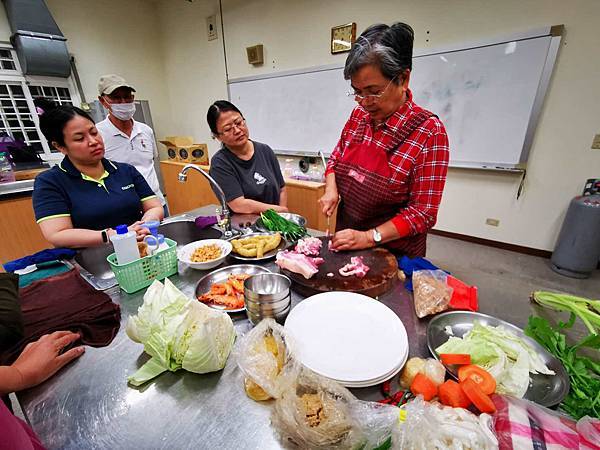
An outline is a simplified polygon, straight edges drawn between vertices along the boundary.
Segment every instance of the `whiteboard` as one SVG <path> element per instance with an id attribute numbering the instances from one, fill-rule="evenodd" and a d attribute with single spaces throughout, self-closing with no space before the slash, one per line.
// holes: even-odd
<path id="1" fill-rule="evenodd" d="M 545 28 L 510 39 L 472 44 L 463 48 L 447 49 L 414 56 L 410 84 L 415 102 L 438 115 L 447 128 L 450 144 L 451 166 L 509 170 L 523 167 L 527 159 L 533 136 L 560 42 L 562 26 Z M 331 153 L 339 138 L 342 129 L 356 103 L 345 94 L 350 90 L 350 83 L 343 78 L 343 67 L 338 65 L 278 73 L 230 80 L 228 86 L 230 100 L 239 107 L 247 120 L 252 138 L 268 144 L 277 152 L 318 152 Z"/>

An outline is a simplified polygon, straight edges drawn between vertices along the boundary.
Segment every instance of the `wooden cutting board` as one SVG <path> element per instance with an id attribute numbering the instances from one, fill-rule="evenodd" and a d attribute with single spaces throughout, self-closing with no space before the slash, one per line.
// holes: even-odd
<path id="1" fill-rule="evenodd" d="M 330 252 L 327 245 L 329 237 L 320 237 L 323 243 L 319 256 L 326 261 L 319 266 L 319 272 L 308 280 L 300 275 L 281 268 L 281 272 L 293 281 L 292 289 L 304 296 L 308 296 L 323 292 L 334 291 L 347 291 L 359 293 L 373 297 L 381 295 L 390 290 L 398 278 L 398 266 L 396 258 L 392 253 L 383 248 L 375 248 L 363 250 L 342 252 Z M 363 279 L 355 276 L 345 277 L 339 274 L 339 269 L 350 262 L 350 258 L 356 256 L 362 256 L 365 264 L 371 268 Z M 333 273 L 333 277 L 328 277 L 327 273 Z"/>

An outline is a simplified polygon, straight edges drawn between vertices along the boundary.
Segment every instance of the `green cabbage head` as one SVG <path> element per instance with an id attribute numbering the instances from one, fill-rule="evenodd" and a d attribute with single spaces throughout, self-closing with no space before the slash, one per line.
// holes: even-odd
<path id="1" fill-rule="evenodd" d="M 173 372 L 183 368 L 188 371 L 198 373 L 206 373 L 221 370 L 225 365 L 234 343 L 236 334 L 231 318 L 225 313 L 214 310 L 196 300 L 188 299 L 169 279 L 165 279 L 163 284 L 156 279 L 144 295 L 144 301 L 138 310 L 137 315 L 130 317 L 126 327 L 126 333 L 134 341 L 144 344 L 144 349 L 152 358 L 134 374 L 128 378 L 129 383 L 137 387 L 168 370 Z"/>

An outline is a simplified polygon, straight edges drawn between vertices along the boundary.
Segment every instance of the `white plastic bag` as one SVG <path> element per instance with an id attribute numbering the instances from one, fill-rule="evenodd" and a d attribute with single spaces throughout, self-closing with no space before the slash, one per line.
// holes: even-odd
<path id="1" fill-rule="evenodd" d="M 435 402 L 426 402 L 420 396 L 401 407 L 400 421 L 394 432 L 393 443 L 393 448 L 408 450 L 498 450 L 498 442 L 493 432 L 492 417 L 486 414 L 477 416 L 465 409 L 448 407 Z"/>
<path id="2" fill-rule="evenodd" d="M 398 408 L 391 406 L 357 400 L 346 388 L 303 367 L 294 384 L 288 386 L 276 401 L 272 416 L 272 423 L 283 444 L 289 448 L 312 449 L 374 449 L 379 447 L 391 438 L 392 430 L 398 416 Z"/>
<path id="3" fill-rule="evenodd" d="M 293 356 L 293 344 L 287 335 L 284 328 L 271 318 L 263 320 L 247 334 L 243 337 L 237 352 L 237 364 L 246 377 L 245 384 L 247 394 L 255 400 L 267 400 L 271 398 L 279 398 L 284 388 L 294 381 L 301 366 Z"/>

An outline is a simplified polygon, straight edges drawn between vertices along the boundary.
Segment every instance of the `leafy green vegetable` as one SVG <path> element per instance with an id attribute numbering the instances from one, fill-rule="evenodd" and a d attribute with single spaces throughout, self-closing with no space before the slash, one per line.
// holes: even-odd
<path id="1" fill-rule="evenodd" d="M 294 242 L 308 235 L 306 228 L 282 217 L 274 209 L 270 209 L 261 214 L 261 217 L 263 224 L 268 230 L 280 232 L 287 241 Z"/>
<path id="2" fill-rule="evenodd" d="M 470 355 L 472 363 L 480 366 L 485 369 L 496 379 L 498 392 L 509 394 L 519 397 L 523 397 L 529 386 L 529 373 L 538 373 L 551 375 L 555 373 L 547 368 L 531 346 L 525 341 L 501 326 L 494 327 L 475 322 L 472 329 L 461 338 L 451 336 L 448 341 L 436 349 L 436 353 L 458 353 Z"/>
<path id="3" fill-rule="evenodd" d="M 167 370 L 174 371 L 182 368 L 195 373 L 205 373 L 219 370 L 224 367 L 235 340 L 235 332 L 231 318 L 227 314 L 213 310 L 199 302 L 188 298 L 166 278 L 164 284 L 156 280 L 148 289 L 144 296 L 144 301 L 137 314 L 129 319 L 126 329 L 128 336 L 133 340 L 144 344 L 144 350 L 153 357 L 127 380 L 134 386 L 139 386 Z"/>
<path id="4" fill-rule="evenodd" d="M 582 297 L 572 295 L 555 293 L 544 291 L 534 291 L 531 296 L 531 300 L 541 306 L 550 308 L 556 310 L 570 312 L 580 318 L 588 329 L 590 333 L 597 334 L 600 330 L 600 300 L 592 300 Z"/>
<path id="5" fill-rule="evenodd" d="M 546 319 L 540 317 L 530 316 L 525 333 L 537 341 L 562 362 L 569 376 L 570 382 L 570 390 L 568 394 L 560 405 L 562 409 L 577 420 L 586 415 L 600 419 L 600 364 L 588 357 L 578 354 L 579 349 L 586 348 L 600 350 L 600 335 L 591 334 L 573 346 L 567 344 L 566 337 L 560 330 L 570 328 L 575 320 L 575 313 L 571 313 L 571 320 L 567 324 L 560 323 L 558 329 L 554 329 Z"/>

